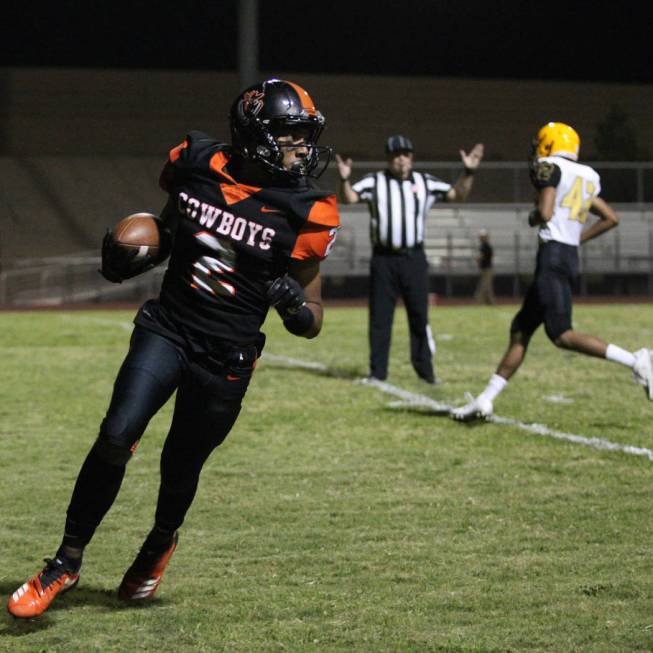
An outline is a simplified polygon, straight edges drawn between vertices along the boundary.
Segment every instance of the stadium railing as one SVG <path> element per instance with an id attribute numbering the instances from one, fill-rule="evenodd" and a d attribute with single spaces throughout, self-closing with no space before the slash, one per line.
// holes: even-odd
<path id="1" fill-rule="evenodd" d="M 488 229 L 494 250 L 494 268 L 496 276 L 505 280 L 499 284 L 501 294 L 518 295 L 533 269 L 537 242 L 536 233 L 525 224 L 530 204 L 439 205 L 431 210 L 426 226 L 425 248 L 435 286 L 443 296 L 470 295 L 478 271 L 475 259 L 478 243 L 478 231 L 482 228 Z M 71 256 L 23 260 L 20 265 L 0 273 L 0 305 L 11 306 L 53 305 L 77 303 L 137 301 L 157 293 L 165 266 L 118 285 L 106 282 L 97 272 L 100 262 L 98 251 L 90 250 Z M 585 245 L 581 250 L 582 281 L 578 290 L 582 295 L 602 290 L 608 293 L 653 294 L 653 206 L 615 205 L 621 219 L 620 227 Z M 331 256 L 322 264 L 326 295 L 342 296 L 363 294 L 368 274 L 371 249 L 369 234 L 369 217 L 365 205 L 341 207 L 342 228 Z"/>

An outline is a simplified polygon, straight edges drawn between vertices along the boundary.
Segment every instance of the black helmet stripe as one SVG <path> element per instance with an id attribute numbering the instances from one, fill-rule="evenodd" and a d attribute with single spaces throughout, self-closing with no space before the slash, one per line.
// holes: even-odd
<path id="1" fill-rule="evenodd" d="M 409 138 L 405 136 L 401 135 L 394 135 L 387 138 L 385 150 L 387 154 L 394 153 L 400 151 L 404 151 L 413 152 L 413 145 Z"/>

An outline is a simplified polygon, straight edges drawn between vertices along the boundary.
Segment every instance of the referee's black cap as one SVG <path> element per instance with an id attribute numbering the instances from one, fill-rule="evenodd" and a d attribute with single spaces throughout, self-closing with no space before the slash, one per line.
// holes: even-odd
<path id="1" fill-rule="evenodd" d="M 387 138 L 385 149 L 386 154 L 390 154 L 402 151 L 414 152 L 414 149 L 411 140 L 405 136 L 401 135 L 394 135 Z"/>

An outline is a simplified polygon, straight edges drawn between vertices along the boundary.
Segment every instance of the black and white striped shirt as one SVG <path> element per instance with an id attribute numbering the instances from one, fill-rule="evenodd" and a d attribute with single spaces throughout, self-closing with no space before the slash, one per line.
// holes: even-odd
<path id="1" fill-rule="evenodd" d="M 371 214 L 370 235 L 373 244 L 394 250 L 414 247 L 423 244 L 425 217 L 435 201 L 444 201 L 451 185 L 431 175 L 413 171 L 405 181 L 399 181 L 386 170 L 368 174 L 351 187 L 359 195 L 359 200 L 369 205 Z"/>

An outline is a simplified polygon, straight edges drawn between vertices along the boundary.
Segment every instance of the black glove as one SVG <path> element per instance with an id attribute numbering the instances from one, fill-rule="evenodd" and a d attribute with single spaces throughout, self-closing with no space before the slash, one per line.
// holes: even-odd
<path id="1" fill-rule="evenodd" d="M 269 284 L 267 290 L 267 298 L 270 305 L 276 308 L 280 316 L 284 320 L 297 314 L 305 304 L 305 299 L 303 290 L 300 284 L 294 278 L 285 275 L 276 279 Z"/>
<path id="2" fill-rule="evenodd" d="M 529 213 L 528 218 L 528 222 L 529 226 L 534 227 L 540 225 L 542 222 L 540 213 L 538 208 L 533 208 Z"/>
<path id="3" fill-rule="evenodd" d="M 149 254 L 142 256 L 137 259 L 138 251 L 135 247 L 131 248 L 120 245 L 114 241 L 110 230 L 107 230 L 102 242 L 102 266 L 99 272 L 106 279 L 114 283 L 120 283 L 124 280 L 138 275 L 154 267 L 156 263 Z"/>

